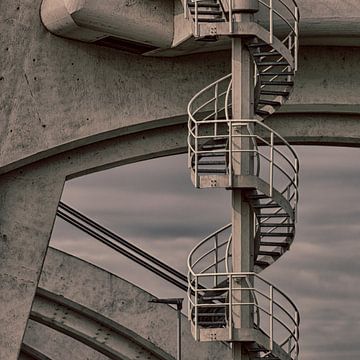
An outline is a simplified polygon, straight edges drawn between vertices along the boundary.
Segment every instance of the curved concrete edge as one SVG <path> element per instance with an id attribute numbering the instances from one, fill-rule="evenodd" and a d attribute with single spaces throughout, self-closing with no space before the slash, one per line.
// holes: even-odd
<path id="1" fill-rule="evenodd" d="M 360 109 L 356 106 L 339 106 L 327 104 L 316 106 L 297 106 L 285 105 L 289 112 L 282 111 L 273 115 L 265 120 L 267 124 L 286 139 L 291 145 L 312 145 L 333 146 L 360 147 L 360 122 L 359 117 Z M 89 151 L 94 147 L 102 146 L 102 142 L 117 142 L 130 136 L 140 137 L 146 135 L 151 131 L 153 135 L 157 130 L 160 142 L 167 130 L 173 127 L 183 128 L 183 134 L 176 140 L 179 146 L 171 151 L 172 154 L 178 154 L 186 151 L 186 115 L 152 121 L 114 130 L 75 140 L 28 156 L 0 167 L 0 175 L 42 160 L 50 159 L 54 156 L 64 157 L 69 156 L 75 156 L 76 152 L 85 149 Z M 82 171 L 65 174 L 69 179 L 92 171 Z M 163 154 L 150 154 L 142 159 L 164 156 L 167 151 L 163 148 Z M 103 164 L 103 168 L 115 167 L 109 161 L 108 165 Z M 134 159 L 128 163 L 141 160 Z"/>
<path id="2" fill-rule="evenodd" d="M 52 359 L 33 347 L 32 346 L 25 343 L 23 343 L 21 349 L 20 357 L 19 358 L 20 360 L 23 359 L 46 360 L 52 360 Z"/>
<path id="3" fill-rule="evenodd" d="M 30 154 L 27 156 L 0 167 L 0 175 L 39 161 L 57 155 L 61 154 L 89 145 L 99 143 L 103 141 L 110 140 L 124 136 L 136 134 L 143 134 L 150 130 L 165 128 L 169 126 L 177 125 L 186 123 L 186 115 L 172 117 L 154 120 L 150 120 L 146 122 L 141 122 L 134 125 L 124 127 L 104 132 L 100 132 L 91 136 L 75 139 L 69 142 L 60 144 L 52 148 Z"/>
<path id="4" fill-rule="evenodd" d="M 104 270 L 75 257 L 49 247 L 39 286 L 58 297 L 62 297 L 105 318 L 110 319 L 114 323 L 118 324 L 150 342 L 172 356 L 176 355 L 176 310 L 166 305 L 147 302 L 154 297 L 138 287 Z M 195 342 L 192 337 L 187 320 L 184 316 L 182 320 L 183 350 L 183 359 L 212 360 L 226 360 L 231 358 L 231 352 L 225 345 L 216 343 L 203 344 Z M 57 316 L 62 317 L 59 312 Z"/>
<path id="5" fill-rule="evenodd" d="M 173 6 L 164 0 L 156 0 L 151 3 L 144 1 L 139 1 L 132 3 L 124 1 L 104 0 L 100 2 L 95 1 L 75 0 L 43 0 L 41 6 L 40 14 L 44 26 L 52 33 L 56 35 L 86 42 L 93 42 L 106 37 L 111 36 L 157 47 L 170 47 L 173 41 L 174 22 L 173 17 Z M 143 16 L 146 10 L 148 17 Z"/>
<path id="6" fill-rule="evenodd" d="M 106 356 L 84 344 L 62 333 L 47 326 L 29 319 L 28 322 L 27 327 L 23 341 L 23 345 L 30 347 L 35 351 L 53 360 L 109 360 L 109 357 Z M 77 349 L 70 354 L 71 358 L 69 358 L 69 349 Z M 30 360 L 34 360 L 32 356 Z"/>
<path id="7" fill-rule="evenodd" d="M 151 359 L 166 360 L 173 360 L 175 359 L 153 344 L 130 330 L 98 313 L 93 311 L 62 296 L 49 292 L 43 288 L 38 288 L 30 316 L 30 319 L 50 327 L 63 333 L 87 345 L 112 359 L 129 359 L 143 357 Z"/>
<path id="8" fill-rule="evenodd" d="M 52 33 L 59 36 L 67 36 L 71 38 L 75 38 L 73 34 L 78 33 L 80 37 L 84 41 L 90 41 L 98 35 L 98 33 L 92 31 L 86 32 L 82 31 L 81 29 L 75 22 L 65 3 L 65 0 L 44 0 L 41 5 L 40 14 L 43 25 Z"/>

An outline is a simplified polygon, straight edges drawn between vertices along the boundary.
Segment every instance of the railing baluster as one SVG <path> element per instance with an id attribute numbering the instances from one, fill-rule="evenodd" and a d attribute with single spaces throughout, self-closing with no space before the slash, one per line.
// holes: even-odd
<path id="1" fill-rule="evenodd" d="M 273 179 L 274 173 L 273 175 L 274 161 L 274 134 L 275 133 L 271 132 L 270 137 L 270 175 L 269 184 L 270 182 L 270 197 L 274 196 L 273 195 Z"/>
<path id="2" fill-rule="evenodd" d="M 228 275 L 229 279 L 229 295 L 228 293 L 229 299 L 229 310 L 228 308 L 229 316 L 229 325 L 228 323 L 229 329 L 229 340 L 231 341 L 233 338 L 233 308 L 232 304 L 233 300 L 233 294 L 232 290 L 233 280 L 232 273 L 231 273 Z"/>
<path id="3" fill-rule="evenodd" d="M 217 233 L 214 237 L 214 257 L 215 271 L 216 275 L 218 272 L 218 241 L 218 237 Z M 218 279 L 217 275 L 215 277 L 214 275 L 214 287 L 216 287 L 218 283 Z"/>
<path id="4" fill-rule="evenodd" d="M 229 14 L 229 33 L 232 34 L 233 32 L 233 7 L 232 0 L 228 0 Z"/>
<path id="5" fill-rule="evenodd" d="M 195 0 L 195 37 L 199 37 L 199 27 L 198 10 L 198 0 Z"/>
<path id="6" fill-rule="evenodd" d="M 269 43 L 272 44 L 273 42 L 274 27 L 273 16 L 273 0 L 269 0 L 269 7 L 270 17 L 269 21 L 270 27 L 270 38 Z"/>
<path id="7" fill-rule="evenodd" d="M 195 338 L 198 342 L 200 339 L 199 335 L 198 318 L 198 276 L 195 275 L 195 315 L 194 313 L 195 319 Z"/>
<path id="8" fill-rule="evenodd" d="M 270 327 L 269 331 L 270 343 L 270 349 L 272 352 L 273 348 L 273 344 L 274 342 L 273 335 L 274 326 L 273 309 L 274 309 L 273 304 L 273 287 L 274 286 L 270 285 L 270 295 L 269 293 L 270 301 Z"/>
<path id="9" fill-rule="evenodd" d="M 216 83 L 215 88 L 215 102 L 214 107 L 215 107 L 214 111 L 215 115 L 215 120 L 218 120 L 218 89 L 219 85 L 220 84 Z M 217 136 L 218 130 L 218 124 L 216 121 L 214 124 L 214 132 L 215 136 Z"/>
<path id="10" fill-rule="evenodd" d="M 299 44 L 298 40 L 299 34 L 299 10 L 297 6 L 295 8 L 295 71 L 299 70 L 298 69 L 298 48 Z"/>

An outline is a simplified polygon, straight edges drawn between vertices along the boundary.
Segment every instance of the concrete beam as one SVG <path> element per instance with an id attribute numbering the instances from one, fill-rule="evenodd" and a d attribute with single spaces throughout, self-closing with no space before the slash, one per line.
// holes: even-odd
<path id="1" fill-rule="evenodd" d="M 44 355 L 53 360 L 99 360 L 109 360 L 108 357 L 80 342 L 49 327 L 31 320 L 29 320 L 22 346 L 22 353 L 26 352 L 24 346 L 33 350 L 31 353 L 35 351 Z M 76 349 L 76 351 L 71 351 L 71 349 Z"/>
<path id="2" fill-rule="evenodd" d="M 118 277 L 79 259 L 50 248 L 44 266 L 40 286 L 55 295 L 66 298 L 79 306 L 108 319 L 148 340 L 157 347 L 175 357 L 176 351 L 176 332 L 173 325 L 176 320 L 176 310 L 163 304 L 153 304 L 148 302 L 153 296 L 124 280 Z M 188 326 L 183 326 L 182 333 L 184 342 L 183 353 L 184 359 L 210 360 L 220 359 L 225 360 L 230 359 L 230 350 L 222 344 L 214 343 L 198 343 L 194 341 Z M 187 320 L 184 315 L 182 321 L 186 324 Z M 86 289 L 86 291 L 79 291 L 79 289 Z M 34 310 L 39 308 L 35 305 Z"/>
<path id="3" fill-rule="evenodd" d="M 41 352 L 33 347 L 24 343 L 23 343 L 21 348 L 21 352 L 19 358 L 21 360 L 52 360 L 51 358 L 45 355 Z"/>
<path id="4" fill-rule="evenodd" d="M 57 294 L 51 293 L 43 289 L 38 288 L 36 297 L 31 310 L 30 319 L 55 329 L 87 345 L 114 360 L 122 359 L 127 360 L 138 358 L 144 358 L 156 360 L 173 360 L 175 359 L 153 344 L 125 327 L 105 317 L 100 314 Z"/>
<path id="5" fill-rule="evenodd" d="M 65 178 L 57 177 L 47 169 L 42 167 L 32 166 L 31 169 L 27 168 L 12 172 L 0 177 L 0 316 L 0 340 L 1 358 L 8 360 L 14 360 L 18 357 L 31 306 L 40 275 L 55 217 L 58 202 L 61 196 Z"/>

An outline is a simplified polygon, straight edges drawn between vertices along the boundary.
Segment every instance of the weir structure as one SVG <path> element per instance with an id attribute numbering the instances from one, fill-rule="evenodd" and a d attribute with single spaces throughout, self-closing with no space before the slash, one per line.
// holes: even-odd
<path id="1" fill-rule="evenodd" d="M 219 37 L 230 37 L 232 42 L 232 73 L 216 81 L 196 94 L 188 104 L 188 163 L 194 185 L 199 188 L 225 188 L 231 191 L 232 213 L 232 223 L 204 240 L 193 249 L 188 258 L 189 280 L 188 298 L 189 304 L 188 314 L 195 339 L 201 341 L 226 341 L 232 344 L 233 359 L 299 359 L 299 313 L 293 302 L 282 292 L 258 274 L 288 251 L 294 238 L 298 196 L 298 159 L 296 153 L 287 141 L 264 123 L 265 118 L 281 106 L 291 93 L 297 69 L 299 10 L 295 1 L 277 0 L 187 1 L 184 15 L 193 18 L 194 36 L 200 41 L 217 41 Z M 269 16 L 265 26 L 258 24 L 259 14 Z M 282 31 L 275 32 L 275 23 L 280 23 Z"/>
<path id="2" fill-rule="evenodd" d="M 79 259 L 48 247 L 56 215 L 62 219 L 164 279 L 188 295 L 190 325 L 182 315 L 182 358 L 186 360 L 271 359 L 299 359 L 299 314 L 291 299 L 263 277 L 261 271 L 270 266 L 289 249 L 294 239 L 297 214 L 299 164 L 292 145 L 327 145 L 360 147 L 360 71 L 354 71 L 359 65 L 360 11 L 357 0 L 297 0 L 204 0 L 200 1 L 160 0 L 1 0 L 0 5 L 0 29 L 2 50 L 0 56 L 0 360 L 65 360 L 152 359 L 173 360 L 176 356 L 175 310 L 163 304 L 152 303 L 154 296 L 118 277 Z M 199 188 L 224 188 L 232 192 L 232 222 L 203 239 L 188 255 L 188 277 L 61 201 L 64 185 L 67 180 L 105 169 L 159 157 L 187 152 L 193 184 Z"/>

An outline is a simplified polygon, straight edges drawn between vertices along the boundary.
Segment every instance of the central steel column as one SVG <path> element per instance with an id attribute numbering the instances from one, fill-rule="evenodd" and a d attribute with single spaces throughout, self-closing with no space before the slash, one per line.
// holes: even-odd
<path id="1" fill-rule="evenodd" d="M 245 39 L 241 37 L 233 37 L 232 42 L 232 117 L 234 121 L 242 119 L 252 119 L 254 115 L 254 66 L 248 49 L 245 45 Z M 233 272 L 252 272 L 254 265 L 254 251 L 253 240 L 254 236 L 253 225 L 253 215 L 249 204 L 246 200 L 244 195 L 246 190 L 233 187 L 232 192 L 232 260 Z M 253 153 L 243 151 L 251 149 L 251 139 L 246 137 L 242 138 L 233 138 L 233 150 L 235 150 L 232 154 L 233 184 L 238 186 L 237 176 L 242 175 L 253 175 Z M 244 328 L 253 328 L 253 318 L 251 306 L 235 306 L 232 311 L 232 315 L 234 330 Z M 245 3 L 240 1 L 237 8 L 234 8 L 236 22 L 248 22 L 253 20 L 253 13 L 257 8 L 257 1 L 251 1 L 247 0 Z M 248 360 L 249 356 L 245 349 L 243 343 L 234 341 L 233 344 L 233 360 Z M 249 291 L 234 291 L 232 301 L 237 302 L 241 301 L 246 302 L 250 302 L 251 298 Z M 243 126 L 235 126 L 232 131 L 234 137 L 238 134 L 248 134 L 247 128 Z M 245 281 L 233 280 L 232 287 L 246 287 Z M 241 150 L 244 152 L 235 152 Z M 250 6 L 250 9 L 245 7 Z"/>

